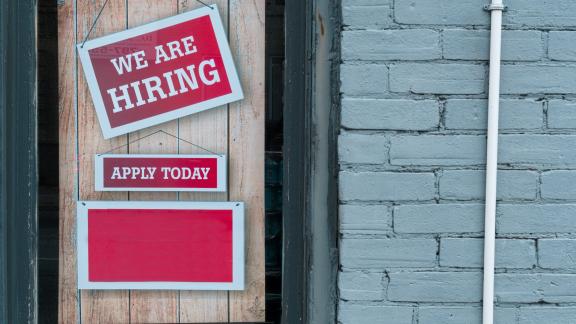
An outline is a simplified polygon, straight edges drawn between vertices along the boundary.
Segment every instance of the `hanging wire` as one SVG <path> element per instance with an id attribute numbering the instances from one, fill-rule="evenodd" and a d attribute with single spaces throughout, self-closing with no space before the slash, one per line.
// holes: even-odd
<path id="1" fill-rule="evenodd" d="M 115 147 L 110 150 L 103 153 L 98 154 L 98 156 L 112 152 L 118 149 L 122 148 L 151 136 L 159 133 L 163 133 L 167 135 L 172 137 L 203 150 L 212 154 L 220 156 L 224 156 L 217 153 L 179 137 L 170 133 L 166 132 L 162 130 L 159 130 L 152 133 L 129 142 L 129 143 L 116 147 Z M 94 20 L 80 47 L 83 48 L 100 17 L 109 0 L 105 0 L 97 15 Z M 214 8 L 203 1 L 199 0 L 194 0 L 205 6 L 213 10 Z"/>
<path id="2" fill-rule="evenodd" d="M 100 10 L 90 28 L 82 43 L 81 48 L 83 48 L 85 43 L 87 40 L 92 31 L 96 24 L 99 19 L 100 16 L 109 0 L 106 0 L 102 6 Z"/>
<path id="3" fill-rule="evenodd" d="M 199 0 L 196 0 L 196 1 L 209 8 L 212 10 L 214 9 L 213 7 L 207 4 L 203 1 Z"/>
<path id="4" fill-rule="evenodd" d="M 127 143 L 113 148 L 105 152 L 97 154 L 97 156 L 100 156 L 117 150 L 128 146 L 131 144 L 138 142 L 146 138 L 150 137 L 159 133 L 162 133 L 172 137 L 178 140 L 186 143 L 205 151 L 219 156 L 223 156 L 223 155 L 210 150 L 194 143 L 167 132 L 163 130 L 157 130 L 157 131 L 131 141 Z"/>
<path id="5" fill-rule="evenodd" d="M 98 13 L 88 32 L 85 37 L 80 47 L 83 48 L 85 43 L 89 37 L 92 31 L 99 19 L 103 11 L 109 0 L 105 0 L 104 4 L 103 4 Z M 199 3 L 200 3 L 206 7 L 210 8 L 212 10 L 215 8 L 210 5 L 209 5 L 203 1 L 199 0 L 194 0 L 196 1 Z"/>

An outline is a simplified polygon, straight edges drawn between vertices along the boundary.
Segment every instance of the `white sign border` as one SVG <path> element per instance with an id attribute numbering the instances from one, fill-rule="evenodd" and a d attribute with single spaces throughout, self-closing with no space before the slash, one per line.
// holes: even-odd
<path id="1" fill-rule="evenodd" d="M 88 41 L 84 45 L 80 44 L 77 45 L 78 54 L 82 63 L 83 69 L 92 98 L 104 138 L 107 139 L 159 124 L 230 103 L 244 98 L 242 89 L 234 63 L 217 5 L 214 4 L 208 7 L 204 7 L 123 31 Z M 207 15 L 210 17 L 231 89 L 231 93 L 226 95 L 215 98 L 150 117 L 117 127 L 111 127 L 105 108 L 99 87 L 88 52 L 89 50 L 174 25 Z"/>
<path id="2" fill-rule="evenodd" d="M 188 154 L 98 154 L 94 156 L 95 186 L 95 191 L 128 191 L 163 192 L 227 192 L 227 160 L 226 155 Z M 217 158 L 217 188 L 175 188 L 141 187 L 124 187 L 112 188 L 104 186 L 104 167 L 103 162 L 104 158 L 182 158 Z"/>
<path id="3" fill-rule="evenodd" d="M 245 281 L 244 228 L 244 202 L 204 202 L 182 201 L 77 201 L 77 255 L 78 289 L 91 289 L 114 290 L 124 289 L 143 290 L 244 290 Z M 124 209 L 169 209 L 180 210 L 193 209 L 214 210 L 231 209 L 233 213 L 233 279 L 232 283 L 212 282 L 90 282 L 88 275 L 88 209 L 111 209 L 113 208 Z"/>

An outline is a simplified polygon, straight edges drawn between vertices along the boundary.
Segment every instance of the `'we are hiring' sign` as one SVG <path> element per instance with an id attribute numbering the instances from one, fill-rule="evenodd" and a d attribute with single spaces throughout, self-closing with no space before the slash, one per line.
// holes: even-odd
<path id="1" fill-rule="evenodd" d="M 243 98 L 243 94 L 217 7 L 213 5 L 121 32 L 95 39 L 78 46 L 79 54 L 103 134 L 105 138 L 113 137 L 236 101 Z"/>

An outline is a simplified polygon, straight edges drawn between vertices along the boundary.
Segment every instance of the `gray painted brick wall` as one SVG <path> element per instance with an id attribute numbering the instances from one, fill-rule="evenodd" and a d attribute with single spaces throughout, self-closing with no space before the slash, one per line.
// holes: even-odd
<path id="1" fill-rule="evenodd" d="M 340 260 L 338 321 L 342 324 L 481 324 L 482 252 L 487 79 L 489 50 L 489 15 L 482 7 L 490 1 L 466 0 L 342 0 L 341 127 L 339 142 Z M 503 0 L 509 9 L 504 15 L 497 222 L 496 324 L 576 323 L 576 152 L 576 0 Z"/>

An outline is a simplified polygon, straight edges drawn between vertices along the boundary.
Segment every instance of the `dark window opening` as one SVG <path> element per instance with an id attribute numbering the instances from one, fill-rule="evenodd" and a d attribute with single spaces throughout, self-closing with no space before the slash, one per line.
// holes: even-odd
<path id="1" fill-rule="evenodd" d="M 56 323 L 58 319 L 58 235 L 59 221 L 58 212 L 59 192 L 58 188 L 59 174 L 58 143 L 58 37 L 57 1 L 52 0 L 39 0 L 37 5 L 38 11 L 38 71 L 38 168 L 39 172 L 38 195 L 38 215 L 39 229 L 38 264 L 38 315 L 39 323 Z"/>
<path id="2" fill-rule="evenodd" d="M 266 214 L 265 231 L 266 235 L 265 242 L 266 286 L 266 322 L 280 323 L 282 307 L 282 223 L 282 185 L 283 163 L 282 147 L 283 139 L 283 98 L 284 76 L 284 0 L 266 0 L 266 60 L 265 64 L 266 72 L 266 123 L 265 156 L 265 208 Z"/>

